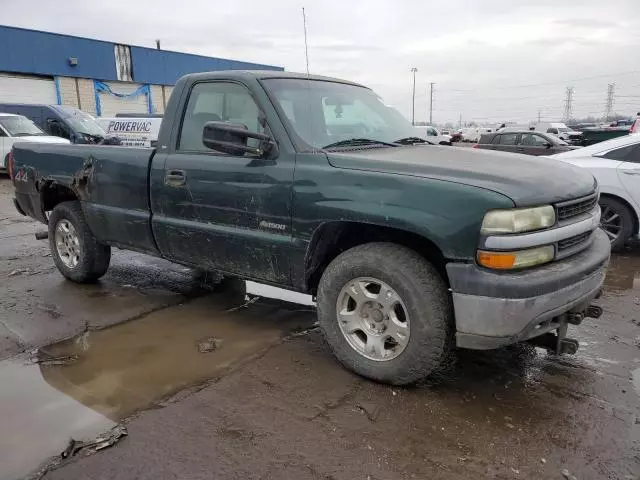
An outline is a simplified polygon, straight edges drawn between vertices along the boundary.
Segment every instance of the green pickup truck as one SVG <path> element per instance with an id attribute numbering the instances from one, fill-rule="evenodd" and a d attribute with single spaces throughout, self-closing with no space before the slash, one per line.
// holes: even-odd
<path id="1" fill-rule="evenodd" d="M 53 260 L 64 277 L 76 282 L 94 282 L 108 271 L 112 247 L 137 251 L 205 271 L 256 281 L 315 296 L 320 327 L 337 358 L 347 367 L 365 377 L 394 384 L 407 384 L 420 380 L 440 367 L 450 348 L 493 349 L 525 340 L 559 353 L 574 353 L 579 343 L 567 336 L 567 326 L 603 313 L 591 303 L 601 290 L 610 254 L 609 240 L 599 228 L 598 185 L 588 171 L 550 160 L 471 149 L 434 146 L 417 137 L 410 123 L 389 111 L 376 94 L 364 86 L 338 79 L 281 72 L 230 71 L 187 75 L 178 82 L 169 101 L 155 149 L 84 145 L 15 144 L 9 164 L 18 211 L 46 223 Z"/>

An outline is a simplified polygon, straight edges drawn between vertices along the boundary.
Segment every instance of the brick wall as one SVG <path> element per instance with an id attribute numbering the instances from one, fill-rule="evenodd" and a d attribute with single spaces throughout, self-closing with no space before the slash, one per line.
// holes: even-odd
<path id="1" fill-rule="evenodd" d="M 80 99 L 80 104 L 79 108 L 83 111 L 92 115 L 96 115 L 95 92 L 93 80 L 87 79 L 82 79 L 78 78 L 78 88 Z"/>
<path id="2" fill-rule="evenodd" d="M 72 106 L 78 108 L 78 98 L 75 83 L 75 79 L 68 77 L 58 77 L 58 81 L 59 85 L 62 104 Z"/>

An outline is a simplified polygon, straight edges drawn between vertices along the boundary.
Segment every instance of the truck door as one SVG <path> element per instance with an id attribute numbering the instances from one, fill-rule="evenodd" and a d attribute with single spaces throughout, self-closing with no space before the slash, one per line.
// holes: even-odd
<path id="1" fill-rule="evenodd" d="M 172 136 L 176 138 L 175 145 L 161 146 L 159 155 L 167 157 L 154 159 L 154 165 L 164 165 L 163 173 L 155 172 L 151 195 L 154 233 L 161 251 L 168 258 L 200 266 L 204 269 L 214 269 L 280 283 L 290 283 L 289 260 L 291 241 L 291 195 L 295 157 L 281 153 L 276 159 L 258 158 L 243 154 L 234 155 L 212 150 L 202 144 L 203 125 L 209 121 L 225 121 L 243 125 L 249 130 L 260 133 L 270 133 L 266 123 L 261 121 L 260 109 L 247 88 L 241 84 L 225 81 L 207 81 L 193 84 L 184 111 L 180 112 L 182 120 Z"/>

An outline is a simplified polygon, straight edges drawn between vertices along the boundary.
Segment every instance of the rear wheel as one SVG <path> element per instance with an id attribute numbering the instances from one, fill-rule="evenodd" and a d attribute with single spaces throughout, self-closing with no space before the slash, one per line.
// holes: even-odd
<path id="1" fill-rule="evenodd" d="M 382 382 L 400 385 L 413 383 L 426 377 L 441 365 L 451 345 L 453 318 L 449 295 L 445 284 L 433 266 L 415 252 L 402 246 L 386 243 L 372 243 L 352 248 L 339 256 L 326 268 L 319 285 L 317 299 L 319 324 L 329 345 L 340 362 L 348 368 L 365 377 Z"/>
<path id="2" fill-rule="evenodd" d="M 617 252 L 623 249 L 626 243 L 633 233 L 633 215 L 627 206 L 618 200 L 607 197 L 601 197 L 600 201 L 601 213 L 600 228 L 605 231 L 610 240 L 612 251 Z"/>
<path id="3" fill-rule="evenodd" d="M 53 210 L 49 218 L 48 229 L 48 235 L 52 257 L 58 269 L 67 279 L 80 283 L 91 283 L 105 274 L 110 264 L 111 250 L 109 246 L 99 243 L 93 235 L 88 226 L 79 203 L 75 200 L 58 204 Z"/>

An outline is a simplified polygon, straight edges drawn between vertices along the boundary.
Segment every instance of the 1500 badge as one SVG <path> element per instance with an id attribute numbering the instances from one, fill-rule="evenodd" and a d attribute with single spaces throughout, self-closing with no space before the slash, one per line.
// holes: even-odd
<path id="1" fill-rule="evenodd" d="M 263 220 L 259 222 L 259 227 L 262 228 L 273 229 L 282 231 L 286 230 L 286 225 L 272 222 L 268 222 L 268 221 Z"/>

